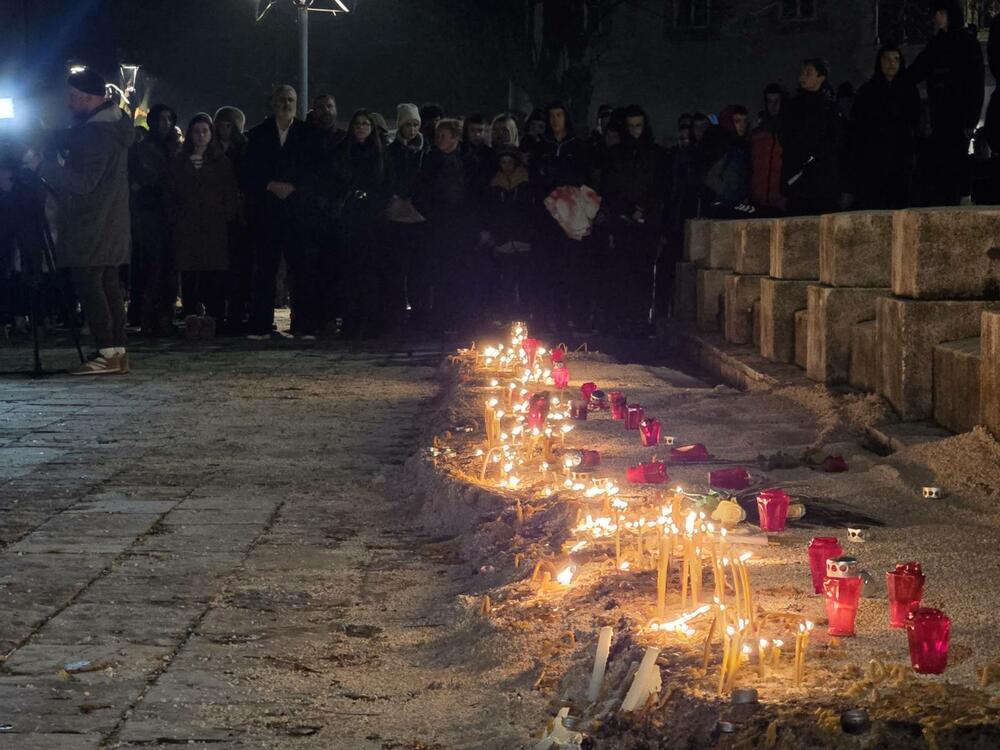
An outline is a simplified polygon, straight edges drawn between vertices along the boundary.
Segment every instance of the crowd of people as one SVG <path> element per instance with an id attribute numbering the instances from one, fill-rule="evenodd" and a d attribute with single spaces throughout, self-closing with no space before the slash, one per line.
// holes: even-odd
<path id="1" fill-rule="evenodd" d="M 640 105 L 598 107 L 593 128 L 574 127 L 569 107 L 557 102 L 531 112 L 448 117 L 440 105 L 399 103 L 392 128 L 377 111 L 358 109 L 340 129 L 335 99 L 328 93 L 314 98 L 305 121 L 295 117 L 299 101 L 292 86 L 277 86 L 269 101 L 271 116 L 248 130 L 242 111 L 230 106 L 191 117 L 182 133 L 173 108 L 157 104 L 147 115 L 148 129 L 133 129 L 103 97 L 103 80 L 90 70 L 71 76 L 71 108 L 79 120 L 68 160 L 28 162 L 61 196 L 58 265 L 71 268 L 78 296 L 101 354 L 86 372 L 127 371 L 123 286 L 127 299 L 127 321 L 147 336 L 170 335 L 182 323 L 186 336 L 220 335 L 370 338 L 406 325 L 438 333 L 516 317 L 579 328 L 639 332 L 669 308 L 672 270 L 682 250 L 684 220 L 699 216 L 726 218 L 959 204 L 969 194 L 984 202 L 999 194 L 1000 114 L 989 108 L 985 127 L 975 132 L 984 100 L 984 69 L 980 48 L 954 1 L 932 3 L 936 33 L 910 67 L 898 46 L 878 49 L 872 77 L 855 92 L 849 83 L 834 89 L 827 64 L 820 57 L 804 60 L 794 96 L 775 83 L 764 87 L 760 113 L 741 105 L 726 106 L 718 116 L 684 114 L 663 146 L 655 142 L 651 120 Z M 584 239 L 566 233 L 545 199 L 561 187 L 588 185 L 600 195 L 600 209 Z M 274 326 L 275 306 L 288 299 L 292 329 L 279 333 Z"/>

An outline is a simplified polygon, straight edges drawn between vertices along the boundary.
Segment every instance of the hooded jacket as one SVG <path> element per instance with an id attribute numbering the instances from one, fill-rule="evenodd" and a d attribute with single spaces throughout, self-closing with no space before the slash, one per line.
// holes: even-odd
<path id="1" fill-rule="evenodd" d="M 666 185 L 665 162 L 663 150 L 655 144 L 647 116 L 640 138 L 633 138 L 624 132 L 621 142 L 611 148 L 607 153 L 602 170 L 600 190 L 605 205 L 614 215 L 630 217 L 637 208 L 641 208 L 648 220 L 659 217 L 664 206 Z"/>
<path id="2" fill-rule="evenodd" d="M 841 158 L 844 135 L 844 124 L 831 87 L 827 84 L 815 92 L 800 90 L 796 96 L 788 102 L 783 117 L 780 139 L 783 151 L 782 183 L 792 211 L 805 211 L 809 213 L 821 213 L 834 208 L 840 193 Z"/>
<path id="3" fill-rule="evenodd" d="M 131 235 L 129 208 L 128 150 L 135 138 L 133 122 L 111 101 L 104 103 L 83 122 L 69 130 L 65 143 L 67 154 L 63 167 L 55 161 L 46 160 L 39 168 L 39 174 L 56 192 L 59 208 L 56 262 L 60 268 L 116 266 L 129 263 Z"/>
<path id="4" fill-rule="evenodd" d="M 734 120 L 735 114 L 733 109 L 727 107 L 719 116 L 719 134 L 721 155 L 709 169 L 705 178 L 705 187 L 709 190 L 716 201 L 728 207 L 734 207 L 749 200 L 752 162 L 749 141 L 737 134 Z"/>

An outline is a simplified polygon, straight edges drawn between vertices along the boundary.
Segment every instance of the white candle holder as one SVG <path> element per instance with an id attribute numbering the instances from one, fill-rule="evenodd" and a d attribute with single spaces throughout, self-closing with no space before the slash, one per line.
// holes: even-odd
<path id="1" fill-rule="evenodd" d="M 942 489 L 939 487 L 930 486 L 926 486 L 921 489 L 924 499 L 940 499 L 942 496 Z"/>

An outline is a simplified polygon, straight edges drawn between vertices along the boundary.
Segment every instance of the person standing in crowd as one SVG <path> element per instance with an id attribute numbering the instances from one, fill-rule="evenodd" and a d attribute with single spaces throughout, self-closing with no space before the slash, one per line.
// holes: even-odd
<path id="1" fill-rule="evenodd" d="M 186 336 L 190 338 L 212 338 L 225 319 L 230 263 L 229 227 L 237 215 L 238 189 L 233 166 L 216 140 L 213 122 L 208 114 L 200 113 L 192 118 L 188 126 L 182 151 L 171 163 L 169 201 L 176 267 L 180 273 Z"/>
<path id="2" fill-rule="evenodd" d="M 926 151 L 927 163 L 922 170 L 928 177 L 920 187 L 919 201 L 926 205 L 957 205 L 970 191 L 967 156 L 970 140 L 979 120 L 985 95 L 985 73 L 980 45 L 974 34 L 964 27 L 964 15 L 957 0 L 936 0 L 930 5 L 935 32 L 905 75 L 914 85 L 926 81 L 931 132 Z"/>
<path id="3" fill-rule="evenodd" d="M 334 96 L 329 93 L 321 93 L 313 99 L 312 110 L 314 117 L 313 125 L 318 133 L 322 136 L 321 140 L 329 142 L 322 145 L 325 152 L 331 149 L 341 142 L 346 136 L 346 131 L 337 127 L 337 118 L 338 112 Z"/>
<path id="4" fill-rule="evenodd" d="M 444 111 L 440 104 L 434 103 L 425 103 L 420 108 L 419 113 L 421 120 L 421 132 L 423 137 L 425 150 L 430 150 L 434 144 L 437 123 L 443 119 L 444 115 Z"/>
<path id="5" fill-rule="evenodd" d="M 139 327 L 144 337 L 160 337 L 172 332 L 177 287 L 166 207 L 167 176 L 170 162 L 174 155 L 174 130 L 177 118 L 173 108 L 158 103 L 150 109 L 147 118 L 150 133 L 140 142 L 134 143 L 129 152 L 128 167 L 131 196 L 130 202 L 132 245 L 130 296 L 128 316 L 131 325 Z"/>
<path id="6" fill-rule="evenodd" d="M 514 144 L 504 144 L 496 148 L 498 167 L 489 184 L 484 215 L 488 244 L 492 246 L 496 273 L 492 313 L 510 319 L 527 317 L 534 305 L 537 291 L 535 287 L 532 270 L 533 220 L 537 211 L 535 204 L 536 197 L 530 184 L 530 178 L 523 156 Z"/>
<path id="7" fill-rule="evenodd" d="M 491 122 L 490 137 L 491 145 L 495 150 L 505 146 L 513 146 L 518 149 L 520 145 L 520 138 L 517 123 L 513 116 L 510 113 L 506 112 L 497 115 Z"/>
<path id="8" fill-rule="evenodd" d="M 488 136 L 486 123 L 483 115 L 477 112 L 468 114 L 463 122 L 463 133 L 461 147 L 465 159 L 471 172 L 470 177 L 470 185 L 473 191 L 474 200 L 481 203 L 484 199 L 487 186 L 495 173 L 496 165 L 494 154 L 488 142 Z"/>
<path id="9" fill-rule="evenodd" d="M 245 206 L 245 198 L 240 190 L 237 205 L 237 215 L 230 222 L 228 234 L 230 271 L 226 308 L 226 318 L 222 330 L 230 335 L 243 333 L 252 292 L 253 268 L 252 247 L 247 229 Z M 234 174 L 238 180 L 241 173 L 247 142 L 245 132 L 245 114 L 234 106 L 223 106 L 216 111 L 214 119 L 216 143 L 232 165 Z"/>
<path id="10" fill-rule="evenodd" d="M 904 208 L 911 205 L 916 146 L 920 116 L 920 97 L 916 88 L 906 75 L 906 67 L 902 52 L 897 45 L 883 45 L 876 55 L 874 75 L 857 92 L 848 129 L 849 168 L 846 189 L 853 195 L 852 207 L 863 210 Z"/>
<path id="11" fill-rule="evenodd" d="M 524 134 L 521 140 L 521 149 L 530 165 L 531 161 L 537 157 L 542 145 L 542 141 L 547 127 L 545 110 L 536 108 L 529 115 L 525 123 Z"/>
<path id="12" fill-rule="evenodd" d="M 783 153 L 779 137 L 785 98 L 784 90 L 778 83 L 769 83 L 764 90 L 764 108 L 759 117 L 759 122 L 751 134 L 750 142 L 751 156 L 751 181 L 750 200 L 757 209 L 761 216 L 772 216 L 784 212 L 787 203 L 782 190 L 782 173 Z"/>
<path id="13" fill-rule="evenodd" d="M 349 338 L 375 338 L 385 333 L 389 316 L 403 309 L 399 268 L 389 268 L 380 241 L 383 236 L 381 222 L 393 188 L 389 164 L 375 123 L 370 112 L 362 109 L 355 112 L 348 127 L 348 134 L 341 146 L 335 162 L 334 196 L 340 209 L 341 241 L 340 245 L 342 297 L 344 305 L 344 334 Z"/>
<path id="14" fill-rule="evenodd" d="M 68 268 L 97 348 L 96 354 L 73 375 L 125 374 L 129 369 L 125 335 L 125 307 L 119 275 L 121 266 L 128 263 L 130 251 L 128 153 L 135 136 L 132 122 L 106 94 L 106 83 L 101 75 L 89 68 L 68 77 L 68 105 L 76 123 L 64 141 L 65 161 L 47 157 L 42 161 L 36 156 L 28 165 L 57 192 L 59 207 L 59 218 L 56 263 L 61 268 Z"/>
<path id="15" fill-rule="evenodd" d="M 658 253 L 666 181 L 663 150 L 655 144 L 649 119 L 642 107 L 634 104 L 624 108 L 625 127 L 621 142 L 608 151 L 599 193 L 603 196 L 602 210 L 607 217 L 607 225 L 612 235 L 617 261 L 607 258 L 608 262 L 620 268 L 622 285 L 631 291 L 623 296 L 618 285 L 605 285 L 604 313 L 613 313 L 619 332 L 630 333 L 645 329 L 652 304 L 654 272 Z"/>
<path id="16" fill-rule="evenodd" d="M 470 186 L 471 173 L 461 151 L 461 124 L 455 119 L 443 119 L 438 124 L 435 135 L 434 148 L 424 157 L 419 188 L 416 193 L 416 207 L 428 220 L 427 289 L 433 323 L 444 331 L 456 331 L 461 323 L 474 324 L 482 311 L 478 289 L 484 261 L 477 253 L 476 239 L 480 223 L 474 212 Z"/>
<path id="17" fill-rule="evenodd" d="M 789 213 L 796 215 L 820 214 L 836 210 L 840 196 L 840 177 L 844 130 L 844 124 L 828 79 L 829 71 L 824 60 L 812 57 L 803 62 L 799 80 L 798 94 L 788 102 L 780 135 L 783 154 L 782 175 Z"/>
<path id="18" fill-rule="evenodd" d="M 413 197 L 418 185 L 422 163 L 425 154 L 419 111 L 415 104 L 402 103 L 397 106 L 396 137 L 387 149 L 388 160 L 392 176 L 393 193 L 386 211 L 385 236 L 384 246 L 390 267 L 399 268 L 399 274 L 391 279 L 402 279 L 403 291 L 387 290 L 388 298 L 402 298 L 406 303 L 402 306 L 414 312 L 413 317 L 422 323 L 428 305 L 424 288 L 425 219 L 414 206 Z M 390 323 L 397 322 L 390 317 Z"/>
<path id="19" fill-rule="evenodd" d="M 300 196 L 295 195 L 298 188 L 306 186 L 313 172 L 314 149 L 309 127 L 295 117 L 297 94 L 291 86 L 281 85 L 274 89 L 270 101 L 272 115 L 249 131 L 242 176 L 254 249 L 254 278 L 249 327 L 251 339 L 265 339 L 272 335 L 277 276 L 281 260 L 285 259 L 291 284 L 292 330 L 297 333 L 299 324 L 306 324 L 314 302 L 305 298 L 306 278 L 311 270 L 303 267 L 297 232 L 297 217 L 294 207 Z M 313 336 L 310 321 L 303 334 Z"/>
<path id="20" fill-rule="evenodd" d="M 717 142 L 715 162 L 709 167 L 704 183 L 709 203 L 707 214 L 721 218 L 733 218 L 753 214 L 754 210 L 749 201 L 752 163 L 749 139 L 749 112 L 741 105 L 733 105 L 725 108 L 719 117 L 719 124 L 716 134 Z"/>

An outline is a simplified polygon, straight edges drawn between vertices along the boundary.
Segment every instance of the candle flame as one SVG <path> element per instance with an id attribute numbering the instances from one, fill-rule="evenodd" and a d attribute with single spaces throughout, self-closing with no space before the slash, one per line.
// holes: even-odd
<path id="1" fill-rule="evenodd" d="M 568 586 L 573 578 L 574 572 L 573 568 L 571 566 L 565 568 L 557 574 L 556 579 L 561 585 Z"/>
<path id="2" fill-rule="evenodd" d="M 752 558 L 752 552 L 743 552 L 739 557 L 740 562 L 745 562 Z"/>

